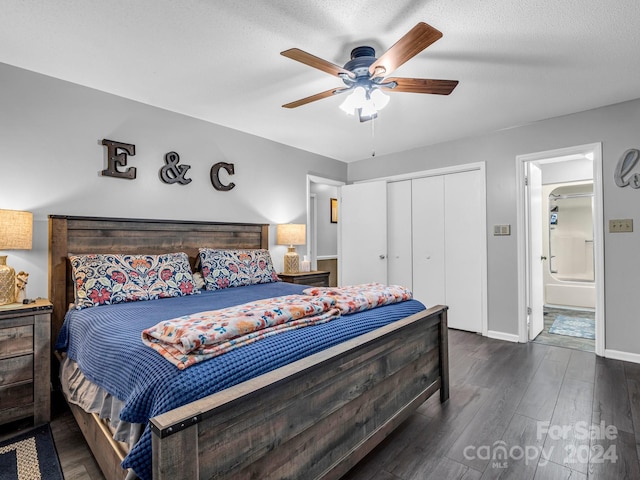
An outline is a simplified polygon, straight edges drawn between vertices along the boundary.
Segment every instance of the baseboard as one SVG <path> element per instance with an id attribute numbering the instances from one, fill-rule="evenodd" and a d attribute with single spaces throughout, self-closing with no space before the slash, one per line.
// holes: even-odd
<path id="1" fill-rule="evenodd" d="M 519 336 L 516 334 L 510 334 L 502 332 L 489 330 L 487 333 L 487 337 L 500 340 L 508 341 L 516 343 L 520 342 L 519 341 Z"/>
<path id="2" fill-rule="evenodd" d="M 604 356 L 606 358 L 614 359 L 619 360 L 640 364 L 640 354 L 626 352 L 608 349 L 605 349 Z"/>

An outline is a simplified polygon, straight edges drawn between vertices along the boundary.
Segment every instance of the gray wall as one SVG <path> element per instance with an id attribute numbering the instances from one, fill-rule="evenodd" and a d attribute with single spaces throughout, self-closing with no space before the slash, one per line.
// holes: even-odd
<path id="1" fill-rule="evenodd" d="M 271 251 L 276 268 L 280 271 L 286 247 L 274 245 L 276 223 L 306 223 L 306 174 L 346 181 L 347 164 L 223 127 L 0 63 L 0 208 L 32 211 L 34 215 L 34 243 L 32 251 L 8 251 L 8 263 L 16 269 L 30 272 L 27 296 L 47 296 L 48 228 L 47 216 L 51 214 L 270 223 Z M 99 143 L 103 138 L 135 144 L 136 155 L 128 158 L 128 165 L 137 167 L 137 179 L 129 180 L 100 176 L 106 165 L 105 148 Z M 180 156 L 180 162 L 192 166 L 186 175 L 193 179 L 189 185 L 165 184 L 160 180 L 159 172 L 164 163 L 164 154 L 175 150 Z M 233 181 L 237 186 L 229 192 L 216 191 L 209 180 L 211 165 L 222 161 L 235 164 L 235 176 L 220 175 L 224 183 Z"/>
<path id="2" fill-rule="evenodd" d="M 335 186 L 311 182 L 311 193 L 316 194 L 317 218 L 317 256 L 321 257 L 332 256 L 337 257 L 338 248 L 337 245 L 337 238 L 338 232 L 337 227 L 338 223 L 331 223 L 330 218 L 330 198 L 338 198 L 338 188 Z"/>
<path id="3" fill-rule="evenodd" d="M 640 282 L 640 189 L 620 188 L 614 184 L 614 171 L 621 154 L 629 148 L 640 148 L 640 99 L 615 105 L 538 122 L 481 136 L 459 140 L 349 164 L 349 182 L 480 161 L 486 162 L 487 182 L 487 217 L 489 226 L 496 224 L 511 224 L 515 228 L 517 215 L 516 202 L 515 157 L 519 155 L 597 142 L 603 142 L 604 221 L 606 226 L 611 218 L 634 218 L 635 229 L 633 233 L 611 234 L 605 229 L 605 325 L 606 331 L 605 348 L 640 355 L 640 323 L 638 319 Z M 489 330 L 518 334 L 517 307 L 517 255 L 516 236 L 493 237 L 488 230 L 488 288 Z M 636 165 L 635 172 L 640 173 L 640 165 Z"/>

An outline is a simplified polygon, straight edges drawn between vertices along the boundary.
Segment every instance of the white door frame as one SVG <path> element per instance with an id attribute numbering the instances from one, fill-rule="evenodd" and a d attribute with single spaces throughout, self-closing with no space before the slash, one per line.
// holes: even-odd
<path id="1" fill-rule="evenodd" d="M 311 222 L 312 217 L 311 212 L 311 183 L 315 183 L 335 186 L 339 187 L 346 184 L 345 182 L 309 174 L 306 175 L 306 206 L 307 216 L 306 227 L 308 235 L 315 235 L 316 240 L 315 244 L 317 247 L 317 221 L 315 226 Z M 307 242 L 306 249 L 306 253 L 308 257 L 313 263 L 315 259 L 316 263 L 312 264 L 312 269 L 317 269 L 317 257 L 312 255 L 311 246 L 311 242 Z M 340 255 L 340 229 L 338 229 L 338 237 L 337 241 L 338 249 L 338 259 Z M 315 217 L 317 219 L 317 210 Z M 338 204 L 338 209 L 340 208 Z"/>
<path id="2" fill-rule="evenodd" d="M 529 275 L 527 267 L 527 249 L 526 200 L 525 175 L 527 163 L 548 159 L 575 156 L 593 156 L 594 224 L 594 254 L 596 299 L 595 326 L 596 332 L 595 351 L 596 355 L 603 356 L 605 347 L 605 309 L 604 286 L 604 224 L 603 201 L 602 156 L 602 143 L 596 143 L 583 145 L 516 156 L 517 218 L 518 291 L 518 309 L 519 341 L 525 344 L 528 340 L 527 317 L 527 279 Z"/>

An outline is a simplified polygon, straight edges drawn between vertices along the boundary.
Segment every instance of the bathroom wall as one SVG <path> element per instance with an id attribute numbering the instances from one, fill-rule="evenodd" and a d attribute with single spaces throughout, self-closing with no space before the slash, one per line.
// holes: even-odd
<path id="1" fill-rule="evenodd" d="M 543 269 L 545 304 L 578 308 L 595 308 L 594 258 L 593 253 L 593 218 L 592 197 L 574 196 L 593 192 L 593 183 L 589 182 L 554 183 L 543 186 L 542 194 L 543 224 L 543 254 L 546 258 Z M 553 195 L 565 195 L 571 197 L 554 199 Z"/>

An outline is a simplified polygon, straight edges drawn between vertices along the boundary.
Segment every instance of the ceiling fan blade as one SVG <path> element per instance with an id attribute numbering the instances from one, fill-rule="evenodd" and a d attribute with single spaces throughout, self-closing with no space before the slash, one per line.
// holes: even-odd
<path id="1" fill-rule="evenodd" d="M 443 34 L 438 30 L 423 22 L 420 22 L 391 47 L 368 68 L 372 78 L 381 77 L 388 75 L 400 66 L 430 45 L 442 37 Z"/>
<path id="2" fill-rule="evenodd" d="M 287 108 L 295 108 L 309 103 L 329 97 L 335 95 L 339 94 L 352 89 L 347 87 L 348 88 L 334 88 L 311 96 L 292 102 L 282 105 L 282 107 Z"/>
<path id="3" fill-rule="evenodd" d="M 300 62 L 307 65 L 325 72 L 331 75 L 339 76 L 341 74 L 345 74 L 354 79 L 355 74 L 339 66 L 320 58 L 301 50 L 297 48 L 291 48 L 293 49 L 286 50 L 280 53 L 284 56 Z"/>
<path id="4" fill-rule="evenodd" d="M 395 92 L 404 92 L 430 94 L 449 95 L 455 88 L 459 82 L 454 80 L 438 80 L 430 79 L 402 78 L 397 77 L 395 78 L 386 78 L 384 83 L 381 88 Z M 390 83 L 394 81 L 397 85 L 391 89 L 383 85 Z"/>

